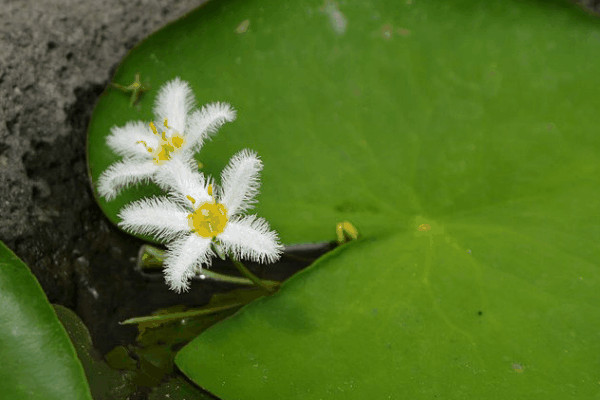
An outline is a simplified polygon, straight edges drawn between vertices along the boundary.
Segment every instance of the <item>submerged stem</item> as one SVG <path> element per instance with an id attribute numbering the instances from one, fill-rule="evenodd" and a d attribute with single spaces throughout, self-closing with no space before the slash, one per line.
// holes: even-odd
<path id="1" fill-rule="evenodd" d="M 231 309 L 243 306 L 246 303 L 233 303 L 227 305 L 215 307 L 196 309 L 186 311 L 167 314 L 162 314 L 131 318 L 119 323 L 122 325 L 131 324 L 136 324 L 150 322 L 165 322 L 169 321 L 212 314 Z"/>
<path id="2" fill-rule="evenodd" d="M 264 288 L 272 293 L 274 287 L 278 286 L 279 282 L 268 280 L 262 280 L 254 275 L 242 264 L 238 261 L 234 259 L 234 266 L 236 261 L 241 264 L 242 270 L 237 264 L 236 267 L 245 277 L 232 276 L 219 273 L 209 270 L 203 269 L 198 276 L 202 279 L 208 279 L 216 281 L 225 282 L 242 285 L 256 285 Z M 157 247 L 147 244 L 141 246 L 139 250 L 137 267 L 142 271 L 162 270 L 166 251 Z"/>
<path id="3" fill-rule="evenodd" d="M 164 250 L 148 244 L 145 244 L 140 247 L 138 254 L 137 266 L 141 271 L 145 271 L 158 269 L 162 269 L 164 261 L 166 251 Z"/>
<path id="4" fill-rule="evenodd" d="M 203 269 L 201 273 L 200 272 L 200 277 L 205 276 L 206 278 L 218 281 L 233 283 L 244 285 L 255 285 L 254 281 L 247 278 L 231 276 L 214 272 L 206 269 Z M 279 283 L 275 281 L 267 280 L 262 280 L 267 284 L 273 286 L 277 286 Z"/>
<path id="5" fill-rule="evenodd" d="M 264 281 L 255 275 L 240 261 L 235 258 L 236 257 L 231 256 L 231 260 L 240 273 L 245 276 L 250 280 L 256 285 L 263 288 L 268 291 L 272 293 L 275 291 L 275 287 L 279 284 L 273 281 L 274 285 L 267 281 Z"/>

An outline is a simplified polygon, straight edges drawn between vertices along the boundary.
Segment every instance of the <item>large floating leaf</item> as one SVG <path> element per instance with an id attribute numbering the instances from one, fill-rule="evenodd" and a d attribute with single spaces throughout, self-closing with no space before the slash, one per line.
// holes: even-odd
<path id="1" fill-rule="evenodd" d="M 0 349 L 1 361 L 0 366 L 1 398 L 11 399 L 72 400 L 92 399 L 89 390 L 85 376 L 72 344 L 38 283 L 25 264 L 0 241 Z"/>
<path id="2" fill-rule="evenodd" d="M 483 399 L 502 398 L 591 399 L 598 395 L 598 346 L 600 319 L 597 310 L 597 288 L 600 283 L 595 265 L 527 237 L 501 240 L 496 232 L 489 237 L 444 233 L 443 227 L 434 224 L 429 232 L 414 231 L 352 244 L 325 257 L 308 270 L 287 282 L 278 295 L 256 301 L 235 317 L 211 328 L 178 354 L 177 363 L 189 377 L 223 399 Z M 561 273 L 564 284 L 558 284 L 558 277 L 552 277 L 540 260 L 557 256 L 556 262 L 568 266 L 569 271 Z M 503 270 L 496 263 L 512 266 Z M 381 261 L 382 253 L 388 256 L 386 262 Z"/>
<path id="3" fill-rule="evenodd" d="M 190 81 L 200 102 L 227 100 L 239 110 L 238 121 L 228 125 L 199 153 L 208 173 L 217 174 L 233 153 L 246 146 L 257 150 L 266 164 L 258 213 L 268 219 L 286 244 L 331 240 L 336 222 L 350 219 L 366 239 L 341 248 L 283 286 L 279 294 L 257 302 L 204 333 L 179 353 L 178 366 L 197 383 L 224 399 L 389 398 L 589 398 L 598 394 L 600 333 L 598 264 L 600 260 L 600 139 L 597 122 L 600 52 L 600 22 L 566 1 L 471 0 L 338 2 L 318 0 L 275 2 L 225 0 L 212 3 L 154 35 L 134 50 L 118 70 L 114 80 L 125 83 L 137 72 L 155 88 L 176 75 Z M 107 91 L 97 106 L 90 127 L 90 167 L 93 180 L 115 159 L 103 142 L 111 126 L 150 117 L 155 90 L 142 98 L 139 110 L 128 108 L 128 97 L 119 92 Z M 111 220 L 122 205 L 146 192 L 140 188 L 127 191 L 112 204 L 100 203 Z"/>

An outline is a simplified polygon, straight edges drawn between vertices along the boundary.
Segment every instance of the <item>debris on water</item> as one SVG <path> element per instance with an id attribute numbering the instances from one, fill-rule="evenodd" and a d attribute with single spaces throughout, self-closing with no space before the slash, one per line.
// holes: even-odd
<path id="1" fill-rule="evenodd" d="M 429 224 L 422 224 L 417 227 L 417 230 L 422 232 L 426 232 L 431 230 L 431 225 Z"/>
<path id="2" fill-rule="evenodd" d="M 392 25 L 390 24 L 386 24 L 382 26 L 380 33 L 382 37 L 386 40 L 388 40 L 392 39 L 394 35 L 398 35 L 403 37 L 407 37 L 411 36 L 412 32 L 410 29 L 402 27 L 396 28 Z"/>
<path id="3" fill-rule="evenodd" d="M 393 32 L 393 27 L 389 24 L 385 24 L 381 29 L 381 35 L 382 35 L 384 39 L 388 40 L 392 38 Z"/>
<path id="4" fill-rule="evenodd" d="M 94 299 L 98 299 L 99 295 L 96 289 L 92 287 L 89 287 L 88 290 Z"/>
<path id="5" fill-rule="evenodd" d="M 235 32 L 235 33 L 240 34 L 246 33 L 250 25 L 250 21 L 249 19 L 245 19 L 236 27 Z"/>
<path id="6" fill-rule="evenodd" d="M 406 37 L 411 35 L 411 30 L 410 30 L 406 28 L 399 28 L 398 27 L 397 32 L 400 36 Z"/>
<path id="7" fill-rule="evenodd" d="M 512 368 L 515 372 L 520 373 L 522 373 L 524 371 L 524 367 L 520 364 L 518 363 L 514 363 L 512 364 Z"/>
<path id="8" fill-rule="evenodd" d="M 325 3 L 321 9 L 321 11 L 328 15 L 331 25 L 333 29 L 337 34 L 342 35 L 346 32 L 347 26 L 347 20 L 344 14 L 340 11 L 336 2 L 332 0 L 325 0 Z"/>

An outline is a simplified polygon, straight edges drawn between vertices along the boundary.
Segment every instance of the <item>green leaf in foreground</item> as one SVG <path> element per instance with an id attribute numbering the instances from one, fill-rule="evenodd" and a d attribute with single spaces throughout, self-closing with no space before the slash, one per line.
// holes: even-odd
<path id="1" fill-rule="evenodd" d="M 1 360 L 0 367 L 1 397 L 6 399 L 75 400 L 91 399 L 84 372 L 73 347 L 65 331 L 40 286 L 25 264 L 0 241 L 0 319 L 0 350 Z"/>
<path id="2" fill-rule="evenodd" d="M 332 240 L 336 223 L 347 220 L 358 228 L 364 241 L 344 246 L 289 281 L 275 296 L 259 300 L 199 336 L 179 353 L 177 363 L 194 381 L 225 400 L 407 398 L 416 399 L 513 398 L 576 399 L 597 397 L 600 345 L 598 270 L 600 258 L 600 139 L 598 132 L 600 41 L 600 22 L 566 1 L 469 0 L 340 2 L 316 0 L 265 3 L 257 0 L 215 1 L 148 38 L 127 57 L 114 78 L 125 82 L 138 71 L 156 87 L 177 75 L 190 82 L 200 102 L 226 100 L 238 108 L 238 121 L 225 127 L 199 154 L 207 172 L 216 176 L 232 154 L 245 147 L 256 149 L 265 163 L 258 213 L 271 222 L 286 244 Z M 140 111 L 133 114 L 122 94 L 107 92 L 100 101 L 89 126 L 90 168 L 93 180 L 115 159 L 103 143 L 111 125 L 150 118 L 154 92 L 142 99 Z M 114 222 L 119 208 L 147 189 L 131 189 L 112 204 L 99 203 Z"/>
<path id="3" fill-rule="evenodd" d="M 73 311 L 65 307 L 58 305 L 54 305 L 55 311 L 60 321 L 65 328 L 77 352 L 78 357 L 85 371 L 94 400 L 103 400 L 126 399 L 134 393 L 136 388 L 133 382 L 133 374 L 130 372 L 124 372 L 111 368 L 102 358 L 98 351 L 94 348 L 90 334 L 83 322 Z M 132 361 L 135 367 L 135 362 L 129 358 L 129 369 L 135 368 L 130 366 Z M 119 349 L 125 349 L 121 347 Z"/>

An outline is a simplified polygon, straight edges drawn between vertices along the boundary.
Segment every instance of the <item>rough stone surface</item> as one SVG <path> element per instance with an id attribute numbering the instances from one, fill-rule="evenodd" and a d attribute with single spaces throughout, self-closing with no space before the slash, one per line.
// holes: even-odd
<path id="1" fill-rule="evenodd" d="M 578 3 L 588 10 L 596 13 L 600 13 L 600 0 L 577 0 L 576 2 Z"/>
<path id="2" fill-rule="evenodd" d="M 88 185 L 85 161 L 85 132 L 89 117 L 98 96 L 118 63 L 134 45 L 150 33 L 201 4 L 204 0 L 0 0 L 0 142 L 0 238 L 28 263 L 40 281 L 51 301 L 73 306 L 77 279 L 85 266 L 80 257 L 89 258 L 89 247 L 111 229 L 94 204 Z"/>

